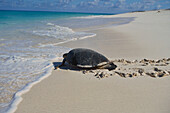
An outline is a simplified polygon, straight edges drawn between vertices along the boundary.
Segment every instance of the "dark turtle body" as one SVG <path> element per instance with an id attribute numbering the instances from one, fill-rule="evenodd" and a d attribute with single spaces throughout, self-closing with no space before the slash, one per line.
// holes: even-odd
<path id="1" fill-rule="evenodd" d="M 109 62 L 109 60 L 104 56 L 92 50 L 88 49 L 74 49 L 72 50 L 67 54 L 66 61 L 70 64 L 77 66 L 77 65 L 81 65 L 82 67 L 85 66 L 93 67 L 98 65 L 99 64 L 103 62 Z"/>
<path id="2" fill-rule="evenodd" d="M 108 60 L 106 57 L 99 53 L 95 51 L 89 49 L 79 48 L 78 49 L 74 49 L 63 55 L 64 59 L 62 64 L 60 66 L 64 65 L 65 61 L 74 66 L 84 69 L 95 69 L 102 68 L 106 69 L 111 70 L 115 69 L 117 66 Z"/>

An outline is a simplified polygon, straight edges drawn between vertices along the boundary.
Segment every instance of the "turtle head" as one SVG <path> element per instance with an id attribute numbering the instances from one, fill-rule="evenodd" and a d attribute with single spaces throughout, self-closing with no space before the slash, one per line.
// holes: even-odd
<path id="1" fill-rule="evenodd" d="M 116 69 L 117 68 L 117 64 L 116 66 L 113 62 L 112 62 L 108 63 L 108 64 L 106 68 L 107 69 L 110 71 Z"/>
<path id="2" fill-rule="evenodd" d="M 66 58 L 68 53 L 64 53 L 66 54 L 63 54 L 63 58 Z"/>

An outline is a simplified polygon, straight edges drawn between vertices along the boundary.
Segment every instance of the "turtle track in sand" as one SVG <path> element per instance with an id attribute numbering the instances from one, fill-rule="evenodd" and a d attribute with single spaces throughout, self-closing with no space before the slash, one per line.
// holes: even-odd
<path id="1" fill-rule="evenodd" d="M 118 66 L 115 70 L 111 71 L 106 70 L 106 69 L 88 70 L 84 70 L 81 72 L 85 74 L 88 73 L 93 73 L 96 78 L 104 78 L 106 77 L 119 75 L 120 77 L 127 78 L 138 77 L 143 76 L 147 76 L 155 78 L 166 77 L 166 76 L 170 76 L 170 58 L 163 58 L 165 59 L 153 60 L 143 59 L 139 61 L 137 60 L 131 61 L 123 59 L 119 59 L 111 61 Z"/>

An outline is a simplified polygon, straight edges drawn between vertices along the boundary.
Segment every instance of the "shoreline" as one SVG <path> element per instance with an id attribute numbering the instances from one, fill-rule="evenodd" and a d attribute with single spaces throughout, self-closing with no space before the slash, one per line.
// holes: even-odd
<path id="1" fill-rule="evenodd" d="M 28 84 L 23 88 L 17 92 L 14 96 L 12 101 L 10 105 L 10 107 L 7 111 L 7 113 L 14 113 L 17 109 L 18 106 L 22 101 L 23 100 L 22 95 L 23 95 L 30 91 L 33 86 L 39 83 L 43 80 L 47 78 L 52 74 L 53 66 L 54 65 L 49 66 L 50 69 L 47 69 L 49 70 L 40 77 L 40 78 L 35 81 L 32 82 Z"/>
<path id="2" fill-rule="evenodd" d="M 120 56 L 125 56 L 121 58 L 131 59 L 138 58 L 140 59 L 141 55 L 140 51 L 139 53 L 138 53 L 131 51 L 133 53 L 126 53 L 127 49 L 132 49 L 137 46 L 134 42 L 132 43 L 131 44 L 132 40 L 130 37 L 128 40 L 130 40 L 128 44 L 127 44 L 127 40 L 128 39 L 125 40 L 125 36 L 127 39 L 127 33 L 123 34 L 119 32 L 116 32 L 123 28 L 123 26 L 127 26 L 126 25 L 122 25 L 120 26 L 112 27 L 101 29 L 103 30 L 95 30 L 96 32 L 94 33 L 98 35 L 94 37 L 81 40 L 73 41 L 62 44 L 61 44 L 62 46 L 71 47 L 88 47 L 96 50 L 101 52 L 107 56 L 111 59 L 115 59 L 119 57 Z M 25 94 L 24 93 L 21 97 L 25 99 L 18 105 L 19 109 L 17 109 L 16 113 L 22 112 L 24 109 L 22 105 L 21 103 L 24 101 L 27 101 L 28 103 L 28 99 L 26 99 L 26 97 L 29 98 L 36 95 L 37 92 L 35 92 L 36 87 L 39 87 L 36 89 L 42 88 L 41 84 L 42 84 L 50 82 L 51 81 L 48 81 L 53 79 L 50 79 L 51 76 L 54 78 L 56 74 L 63 74 L 68 77 L 67 75 L 71 75 L 72 78 L 69 77 L 70 79 L 74 81 L 73 79 L 80 79 L 81 82 L 83 82 L 84 78 L 86 79 L 85 82 L 87 82 L 87 78 L 88 79 L 99 82 L 95 78 L 91 76 L 86 77 L 80 76 L 83 75 L 78 72 L 71 72 L 72 74 L 66 71 L 59 70 L 59 72 L 53 71 L 52 70 L 52 74 L 46 79 L 44 79 L 43 80 L 43 81 L 36 85 L 34 85 L 34 87 L 30 89 L 30 91 Z M 106 41 L 108 40 L 106 39 L 105 45 L 106 46 L 102 47 L 101 46 L 104 40 L 101 40 L 101 38 L 99 38 L 99 40 L 96 39 L 96 37 L 102 37 L 102 32 L 106 33 L 104 34 L 105 35 L 107 39 L 107 33 L 108 35 L 108 37 L 113 33 L 114 35 L 114 37 L 116 33 L 118 38 L 119 36 L 119 39 L 110 40 L 109 37 L 108 39 L 110 42 Z M 116 53 L 116 55 L 115 56 L 112 52 L 111 54 L 108 48 L 114 47 L 112 46 L 115 45 L 115 49 L 111 49 L 115 51 Z M 120 39 L 121 36 L 123 38 L 121 39 L 126 41 L 126 42 L 122 42 L 120 40 L 118 44 L 114 43 L 113 45 L 110 44 L 113 42 Z M 67 80 L 67 78 L 65 77 L 61 77 L 61 76 L 59 77 L 63 79 L 61 80 Z M 106 79 L 109 81 L 109 84 L 114 77 L 110 77 L 111 80 Z M 117 48 L 116 47 L 121 48 L 122 52 L 118 51 L 121 49 L 117 50 L 116 50 Z M 24 110 L 28 110 L 27 106 L 27 103 L 25 106 L 26 109 Z M 126 44 L 128 45 L 124 45 L 124 47 L 120 47 L 124 44 Z M 118 78 L 115 78 L 119 81 L 122 81 Z M 167 78 L 163 79 L 162 78 L 163 82 L 165 79 L 170 80 Z M 76 77 L 79 77 L 77 78 L 75 78 L 74 74 L 76 74 Z M 115 29 L 116 29 L 115 32 L 111 31 Z M 98 41 L 98 44 L 94 43 L 97 41 Z M 103 80 L 104 84 L 105 82 L 107 80 Z M 33 95 L 29 93 L 33 93 L 34 91 L 34 95 Z M 97 44 L 95 46 L 95 48 L 93 44 Z M 135 55 L 133 58 L 132 55 L 135 54 Z M 147 78 L 143 78 L 141 79 L 146 79 L 147 81 Z M 120 14 L 123 15 L 127 15 L 125 14 Z M 63 86 L 60 88 L 64 87 L 64 83 Z M 115 16 L 119 16 L 121 15 L 117 15 Z M 90 44 L 88 43 L 90 40 Z M 46 80 L 48 79 L 49 78 L 49 80 Z M 140 46 L 139 49 L 140 50 Z M 140 54 L 138 55 L 136 54 Z M 137 80 L 136 78 L 135 80 Z M 149 79 L 148 81 L 150 81 Z M 42 82 L 44 81 L 44 83 Z M 68 80 L 67 82 L 69 82 Z M 34 88 L 35 86 L 35 90 Z M 67 101 L 66 99 L 65 101 Z M 78 101 L 77 99 L 76 101 Z M 21 105 L 22 107 L 20 107 Z M 71 109 L 70 107 L 69 109 Z M 48 110 L 47 108 L 46 110 Z M 34 112 L 33 110 L 32 112 Z M 99 35 L 101 36 L 98 36 Z"/>

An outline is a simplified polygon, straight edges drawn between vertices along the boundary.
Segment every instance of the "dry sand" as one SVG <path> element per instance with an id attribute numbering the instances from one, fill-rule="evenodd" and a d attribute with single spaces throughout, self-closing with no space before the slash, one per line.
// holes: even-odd
<path id="1" fill-rule="evenodd" d="M 163 77 L 159 78 L 154 78 L 147 76 L 141 76 L 124 78 L 119 76 L 115 74 L 106 78 L 100 79 L 94 77 L 94 73 L 90 73 L 84 74 L 80 71 L 58 69 L 53 71 L 51 75 L 36 85 L 27 93 L 23 95 L 23 101 L 19 105 L 16 113 L 169 113 L 170 111 L 169 104 L 170 106 L 170 76 Z M 96 30 L 90 31 L 97 34 L 97 36 L 92 38 L 70 42 L 61 45 L 64 46 L 73 48 L 82 47 L 93 49 L 103 54 L 112 60 L 122 58 L 127 59 L 132 61 L 136 59 L 140 60 L 146 58 L 157 60 L 158 59 L 166 58 L 170 57 L 170 44 L 169 46 L 170 38 L 167 36 L 170 36 L 170 11 L 162 11 L 158 14 L 157 11 L 152 11 L 148 12 L 140 12 L 130 13 L 118 15 L 113 15 L 116 17 L 136 17 L 135 21 L 128 24 L 118 26 L 114 26 Z M 170 71 L 169 64 L 163 67 L 168 71 Z"/>

